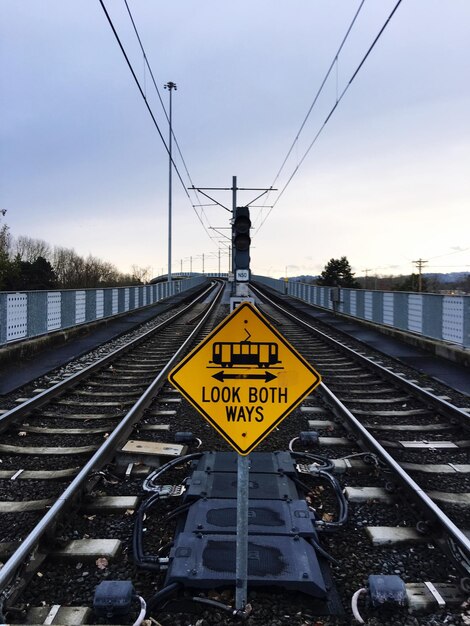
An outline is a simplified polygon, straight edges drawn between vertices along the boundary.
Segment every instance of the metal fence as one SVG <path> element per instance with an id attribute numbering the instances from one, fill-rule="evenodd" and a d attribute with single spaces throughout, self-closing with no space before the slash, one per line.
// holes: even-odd
<path id="1" fill-rule="evenodd" d="M 198 276 L 182 280 L 146 285 L 127 287 L 95 289 L 13 292 L 0 292 L 0 345 L 37 336 L 110 317 L 147 306 L 203 283 L 207 280 L 207 276 Z"/>
<path id="2" fill-rule="evenodd" d="M 341 288 L 335 306 L 337 311 L 351 316 L 434 339 L 447 341 L 465 347 L 470 347 L 470 296 L 457 296 L 421 293 L 372 291 Z M 297 282 L 280 280 L 259 276 L 252 276 L 253 280 L 264 284 L 280 292 L 285 293 L 314 305 L 332 310 L 334 310 L 335 288 L 323 287 Z"/>

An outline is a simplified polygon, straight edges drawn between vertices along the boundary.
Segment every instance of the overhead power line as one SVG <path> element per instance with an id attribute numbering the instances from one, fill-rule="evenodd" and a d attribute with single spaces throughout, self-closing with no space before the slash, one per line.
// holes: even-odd
<path id="1" fill-rule="evenodd" d="M 214 239 L 208 231 L 201 218 L 196 210 L 180 172 L 172 156 L 153 112 L 150 106 L 145 93 L 136 74 L 110 16 L 103 1 L 99 0 L 101 6 L 123 55 L 137 87 L 149 113 L 166 151 L 170 158 L 173 166 L 186 195 L 188 198 L 202 226 L 210 238 L 214 241 Z M 149 70 L 153 83 L 155 87 L 164 111 L 168 122 L 169 118 L 165 108 L 151 68 L 135 23 L 126 0 L 125 3 L 144 58 L 145 63 Z M 191 179 L 174 133 L 172 133 L 187 174 L 190 181 Z"/>
<path id="2" fill-rule="evenodd" d="M 327 71 L 323 80 L 305 117 L 283 161 L 281 166 L 274 179 L 272 186 L 274 187 L 295 145 L 299 138 L 312 111 L 315 106 L 332 71 L 346 42 L 360 12 L 366 0 L 362 0 L 352 20 L 340 45 Z"/>
<path id="3" fill-rule="evenodd" d="M 127 0 L 124 0 L 132 25 L 142 53 L 145 65 L 148 68 L 152 81 L 168 123 L 170 123 L 169 116 L 163 101 L 162 96 L 157 84 L 140 36 L 134 19 Z M 178 153 L 180 157 L 187 176 L 193 188 L 194 185 L 184 158 L 178 141 L 172 126 L 171 133 L 177 149 Z M 213 239 L 208 231 L 196 209 L 196 205 L 191 202 L 193 208 L 201 224 L 209 236 Z M 200 201 L 196 190 L 195 194 L 200 204 Z M 200 212 L 205 214 L 204 209 Z M 187 190 L 185 187 L 185 190 L 188 196 Z"/>
<path id="4" fill-rule="evenodd" d="M 281 190 L 275 201 L 258 228 L 257 233 L 259 231 L 279 201 L 311 150 L 315 144 L 348 90 L 358 74 L 383 33 L 403 0 L 398 0 L 390 14 L 354 72 L 340 95 L 331 109 L 320 128 L 317 132 L 309 146 L 296 166 L 284 186 Z"/>

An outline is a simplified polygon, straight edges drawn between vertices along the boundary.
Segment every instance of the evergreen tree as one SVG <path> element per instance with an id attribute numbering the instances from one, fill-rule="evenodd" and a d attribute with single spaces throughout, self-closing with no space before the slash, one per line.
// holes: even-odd
<path id="1" fill-rule="evenodd" d="M 396 286 L 394 288 L 395 291 L 408 291 L 419 292 L 419 275 L 414 273 L 407 277 L 400 283 Z M 428 283 L 426 277 L 421 276 L 421 291 L 428 291 Z"/>
<path id="2" fill-rule="evenodd" d="M 57 288 L 57 278 L 51 264 L 43 257 L 39 256 L 34 262 L 22 261 L 17 254 L 15 258 L 10 265 L 10 269 L 5 281 L 7 290 L 44 290 Z"/>
<path id="3" fill-rule="evenodd" d="M 5 288 L 7 276 L 9 275 L 11 268 L 10 256 L 11 238 L 7 224 L 3 224 L 0 229 L 0 290 Z"/>
<path id="4" fill-rule="evenodd" d="M 355 279 L 349 262 L 346 256 L 344 256 L 339 259 L 332 258 L 326 265 L 316 283 L 321 286 L 336 286 L 350 288 L 360 288 L 359 282 Z"/>

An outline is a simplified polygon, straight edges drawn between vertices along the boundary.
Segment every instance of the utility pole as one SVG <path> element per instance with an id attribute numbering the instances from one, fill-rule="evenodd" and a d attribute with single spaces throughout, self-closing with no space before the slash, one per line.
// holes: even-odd
<path id="1" fill-rule="evenodd" d="M 421 259 L 412 262 L 416 264 L 418 271 L 418 292 L 422 292 L 422 270 L 423 266 L 429 261 Z"/>
<path id="2" fill-rule="evenodd" d="M 277 189 L 271 188 L 241 188 L 237 187 L 237 176 L 232 176 L 232 187 L 198 187 L 194 185 L 188 188 L 200 193 L 213 202 L 218 205 L 231 214 L 232 223 L 236 216 L 237 204 L 237 191 L 258 191 L 262 192 L 249 202 L 242 205 L 245 207 L 256 206 L 253 203 L 264 195 L 272 191 L 277 191 Z M 209 195 L 207 191 L 232 191 L 232 208 L 229 208 Z M 235 270 L 235 251 L 233 245 L 229 250 L 229 258 L 231 261 L 231 267 L 229 268 L 229 272 Z M 264 204 L 262 208 L 266 208 Z"/>
<path id="3" fill-rule="evenodd" d="M 237 176 L 232 176 L 232 188 L 200 188 L 192 187 L 231 214 L 232 238 L 231 236 L 232 248 L 228 250 L 232 263 L 232 269 L 235 273 L 235 280 L 234 284 L 236 297 L 231 298 L 231 306 L 235 307 L 235 302 L 238 298 L 240 302 L 249 299 L 248 290 L 249 268 L 244 271 L 248 278 L 237 278 L 238 270 L 235 265 L 236 252 L 247 249 L 236 248 L 237 237 L 235 232 L 237 220 L 244 219 L 247 231 L 239 232 L 245 236 L 249 246 L 250 242 L 249 231 L 251 224 L 249 217 L 249 207 L 259 198 L 273 189 L 243 189 L 237 187 Z M 238 455 L 237 462 L 237 518 L 235 580 L 235 606 L 237 610 L 244 612 L 247 598 L 248 564 L 248 522 L 249 456 Z M 228 208 L 210 196 L 205 192 L 212 190 L 232 191 L 232 209 Z M 237 190 L 262 192 L 255 198 L 241 207 L 237 207 Z M 219 250 L 219 275 L 220 273 L 220 248 Z"/>
<path id="4" fill-rule="evenodd" d="M 236 215 L 237 199 L 237 177 L 232 175 L 232 225 Z M 231 267 L 234 272 L 235 264 L 235 257 L 234 259 L 235 251 L 235 245 L 232 248 L 232 257 L 231 261 L 232 263 Z M 233 283 L 234 288 L 236 283 Z"/>
<path id="5" fill-rule="evenodd" d="M 368 272 L 373 270 L 371 269 L 373 268 L 366 268 L 368 269 L 364 269 L 361 271 L 365 272 L 365 279 L 364 288 L 367 289 L 368 277 Z"/>
<path id="6" fill-rule="evenodd" d="M 172 281 L 171 261 L 172 247 L 172 91 L 178 89 L 175 83 L 170 81 L 164 85 L 164 88 L 169 90 L 169 189 L 168 212 L 168 283 Z"/>

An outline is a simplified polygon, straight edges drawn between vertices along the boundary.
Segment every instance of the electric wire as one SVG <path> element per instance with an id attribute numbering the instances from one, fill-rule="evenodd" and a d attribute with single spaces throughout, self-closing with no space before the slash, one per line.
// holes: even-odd
<path id="1" fill-rule="evenodd" d="M 137 39 L 144 59 L 144 69 L 147 67 L 161 105 L 168 123 L 170 123 L 169 117 L 151 67 L 140 36 L 134 19 L 127 0 L 124 0 L 128 14 L 130 19 Z M 190 182 L 190 186 L 194 189 L 194 184 L 184 158 L 173 128 L 172 127 L 171 132 L 173 138 L 187 176 Z M 208 231 L 199 214 L 196 209 L 195 203 L 191 202 L 194 211 L 206 232 L 211 239 L 215 240 Z M 195 193 L 198 203 L 201 203 L 196 189 Z M 207 220 L 207 216 L 202 208 L 201 213 L 204 213 Z M 187 193 L 189 199 L 189 193 Z"/>
<path id="2" fill-rule="evenodd" d="M 362 0 L 355 14 L 331 63 L 316 94 L 310 107 L 306 114 L 294 139 L 272 183 L 271 187 L 274 187 L 288 160 L 309 118 L 311 113 L 317 102 L 334 67 L 337 69 L 338 60 L 342 50 L 366 0 Z M 338 93 L 338 73 L 336 70 L 336 93 Z M 267 208 L 266 205 L 262 208 Z"/>
<path id="3" fill-rule="evenodd" d="M 104 4 L 103 0 L 99 0 L 101 6 L 103 10 L 117 42 L 125 59 L 129 69 L 133 77 L 141 96 L 144 101 L 157 131 L 168 154 L 172 161 L 173 166 L 187 195 L 189 195 L 178 169 L 173 159 L 170 155 L 169 148 L 164 138 L 157 121 L 149 104 L 131 63 L 129 59 L 122 43 L 109 14 Z"/>
<path id="4" fill-rule="evenodd" d="M 387 19 L 383 25 L 365 54 L 343 90 L 339 96 L 337 96 L 336 101 L 302 157 L 296 166 L 268 212 L 257 229 L 256 234 L 257 234 L 279 201 L 306 158 L 315 144 L 345 95 L 363 66 L 400 5 L 403 0 L 398 0 Z"/>
<path id="5" fill-rule="evenodd" d="M 326 73 L 324 78 L 304 119 L 278 171 L 271 186 L 274 187 L 295 145 L 298 140 L 313 109 L 316 104 L 331 73 L 334 67 L 354 25 L 366 0 L 362 0 L 352 20 L 340 45 Z"/>
<path id="6" fill-rule="evenodd" d="M 203 223 L 192 202 L 187 187 L 175 162 L 156 119 L 151 107 L 150 106 L 145 93 L 136 74 L 119 36 L 110 15 L 107 10 L 103 0 L 98 0 L 101 6 L 129 69 L 136 85 L 144 102 L 167 153 L 169 157 L 185 193 L 189 200 L 204 229 L 213 242 L 215 240 L 208 231 Z M 148 68 L 151 73 L 152 79 L 156 85 L 153 75 L 146 56 L 145 51 L 143 51 L 144 57 Z M 132 19 L 139 42 L 141 43 L 135 24 Z M 168 121 L 168 117 L 160 95 L 159 96 Z M 142 43 L 140 48 L 143 50 Z M 175 138 L 175 143 L 177 143 Z"/>

